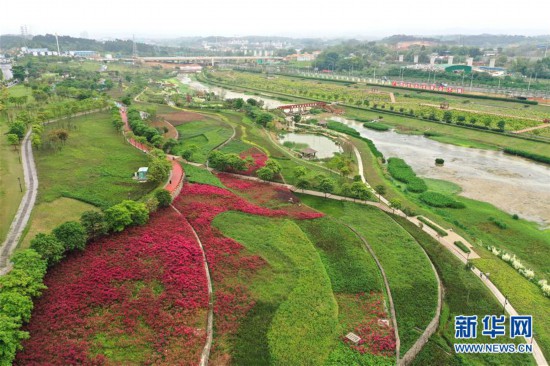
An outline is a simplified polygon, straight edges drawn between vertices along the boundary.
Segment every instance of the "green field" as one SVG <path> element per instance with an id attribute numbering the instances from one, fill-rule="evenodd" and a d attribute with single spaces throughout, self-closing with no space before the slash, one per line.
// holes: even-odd
<path id="1" fill-rule="evenodd" d="M 28 248 L 32 239 L 39 233 L 48 233 L 59 225 L 67 221 L 79 221 L 82 213 L 91 210 L 98 210 L 95 206 L 70 198 L 61 197 L 51 202 L 42 202 L 34 207 L 28 226 L 28 230 L 25 231 L 24 236 L 21 240 L 19 248 L 24 249 Z"/>
<path id="2" fill-rule="evenodd" d="M 529 282 L 512 267 L 497 257 L 485 251 L 481 259 L 477 259 L 472 261 L 475 266 L 485 273 L 490 273 L 490 279 L 501 291 L 509 300 L 519 314 L 528 314 L 533 316 L 533 327 L 537 341 L 547 359 L 550 358 L 550 298 L 544 297 L 539 287 L 533 283 Z"/>
<path id="3" fill-rule="evenodd" d="M 80 200 L 102 208 L 108 207 L 119 202 L 124 199 L 138 199 L 148 192 L 155 188 L 151 183 L 138 183 L 132 179 L 133 174 L 139 167 L 148 165 L 148 158 L 141 152 L 125 142 L 122 135 L 116 132 L 112 126 L 109 113 L 95 113 L 95 114 L 74 118 L 69 133 L 69 138 L 60 151 L 47 147 L 35 150 L 35 157 L 39 178 L 39 192 L 37 202 L 50 202 L 60 197 L 68 197 Z M 47 125 L 44 133 L 47 135 L 49 130 L 66 126 L 60 122 Z"/>
<path id="4" fill-rule="evenodd" d="M 189 164 L 183 164 L 183 168 L 185 173 L 185 177 L 189 182 L 196 183 L 206 184 L 223 188 L 225 188 L 219 179 L 205 168 L 197 167 L 193 165 Z"/>
<path id="5" fill-rule="evenodd" d="M 300 195 L 300 199 L 306 204 L 325 213 L 330 216 L 344 221 L 363 235 L 372 247 L 387 275 L 394 302 L 401 343 L 401 354 L 405 353 L 417 339 L 429 323 L 435 314 L 437 303 L 437 282 L 429 261 L 416 241 L 387 215 L 383 212 L 376 208 L 348 202 L 335 201 L 312 196 Z"/>
<path id="6" fill-rule="evenodd" d="M 180 153 L 191 145 L 197 146 L 197 150 L 193 154 L 191 160 L 197 162 L 204 163 L 210 151 L 228 139 L 232 135 L 233 131 L 230 125 L 218 119 L 208 118 L 204 120 L 189 122 L 183 124 L 176 127 L 179 133 L 181 144 L 174 153 Z"/>
<path id="7" fill-rule="evenodd" d="M 242 324 L 234 342 L 233 352 L 236 364 L 249 365 L 279 364 L 283 365 L 322 364 L 327 360 L 328 365 L 351 364 L 355 361 L 361 364 L 393 365 L 395 358 L 355 352 L 340 339 L 351 330 L 369 320 L 372 315 L 362 309 L 361 298 L 383 296 L 381 276 L 372 257 L 366 252 L 357 236 L 346 227 L 328 218 L 292 222 L 288 220 L 271 219 L 230 212 L 217 216 L 214 223 L 222 232 L 240 242 L 253 254 L 258 254 L 268 262 L 268 267 L 263 269 L 258 276 L 248 283 L 256 300 L 256 304 Z"/>
<path id="8" fill-rule="evenodd" d="M 241 326 L 235 340 L 233 353 L 237 364 L 253 364 L 257 365 L 270 364 L 295 365 L 303 364 L 320 365 L 324 363 L 336 341 L 336 333 L 338 321 L 338 307 L 332 291 L 330 279 L 314 246 L 296 224 L 288 220 L 278 220 L 252 216 L 239 213 L 227 212 L 216 217 L 213 224 L 226 235 L 240 242 L 252 253 L 260 255 L 268 262 L 269 266 L 261 271 L 257 278 L 249 279 L 249 287 L 257 302 L 248 318 Z"/>
<path id="9" fill-rule="evenodd" d="M 454 338 L 454 316 L 463 315 L 476 315 L 480 318 L 489 314 L 500 315 L 503 308 L 473 272 L 465 270 L 464 266 L 446 248 L 442 246 L 427 234 L 408 221 L 400 217 L 393 217 L 397 222 L 410 233 L 427 252 L 435 266 L 445 289 L 445 294 L 442 313 L 438 330 L 419 354 L 412 364 L 417 366 L 430 365 L 498 365 L 529 365 L 534 364 L 534 360 L 529 355 L 501 354 L 496 355 L 486 354 L 455 354 L 452 348 L 452 344 L 460 342 Z M 508 338 L 497 338 L 493 340 L 489 337 L 479 335 L 478 339 L 465 341 L 475 343 L 493 343 L 508 342 Z"/>
<path id="10" fill-rule="evenodd" d="M 8 231 L 25 191 L 23 169 L 20 160 L 20 153 L 8 144 L 5 134 L 8 130 L 8 126 L 3 116 L 0 116 L 0 199 L 2 208 L 0 210 L 0 243 L 4 242 Z M 23 192 L 21 192 L 18 178 L 20 179 Z"/>

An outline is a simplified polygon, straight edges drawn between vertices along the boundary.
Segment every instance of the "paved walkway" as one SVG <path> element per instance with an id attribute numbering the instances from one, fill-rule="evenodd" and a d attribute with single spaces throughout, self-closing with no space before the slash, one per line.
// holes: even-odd
<path id="1" fill-rule="evenodd" d="M 539 129 L 548 128 L 550 127 L 550 123 L 547 123 L 537 126 L 524 129 L 516 131 L 514 131 L 511 133 L 518 134 L 519 134 L 535 130 Z"/>
<path id="2" fill-rule="evenodd" d="M 448 237 L 440 237 L 435 231 L 424 224 L 422 230 L 442 244 L 463 263 L 466 264 L 469 259 L 480 258 L 473 250 L 469 257 L 460 251 L 454 244 L 458 239 L 471 248 L 471 244 L 462 237 L 451 230 L 447 230 Z M 388 201 L 384 197 L 380 197 L 383 203 L 368 201 L 361 201 L 346 197 L 329 194 L 325 198 L 341 201 L 353 202 L 377 207 L 382 210 L 401 216 L 418 226 L 420 222 L 416 217 L 407 217 L 402 211 L 390 209 Z M 255 177 L 246 176 L 229 173 L 224 173 L 246 180 L 256 181 L 280 187 L 284 187 L 296 192 L 319 197 L 325 197 L 325 193 L 309 190 L 300 190 L 291 185 L 273 182 L 267 182 Z M 538 344 L 534 338 L 525 338 L 526 342 L 533 345 L 533 355 L 538 366 L 549 366 Z M 491 291 L 498 301 L 504 304 L 505 298 L 498 288 L 484 275 L 481 282 Z M 509 301 L 506 306 L 506 310 L 511 315 L 518 315 L 517 311 L 513 308 Z M 481 271 L 473 267 L 472 271 L 479 276 Z M 193 165 L 205 167 L 204 165 L 195 163 L 189 163 Z M 214 170 L 209 168 L 210 171 Z"/>
<path id="3" fill-rule="evenodd" d="M 167 155 L 167 160 L 169 160 L 172 166 L 168 179 L 163 188 L 167 190 L 171 193 L 172 197 L 176 197 L 180 192 L 183 185 L 184 173 L 183 169 L 179 163 L 179 157 L 172 155 Z M 126 136 L 126 133 L 131 132 L 127 116 L 127 111 L 125 107 L 120 107 L 119 109 L 122 120 L 124 124 L 124 132 Z M 142 151 L 146 153 L 149 153 L 151 149 L 146 145 L 138 142 L 134 139 L 126 137 L 126 140 L 133 146 Z"/>
<path id="4" fill-rule="evenodd" d="M 5 241 L 0 250 L 0 275 L 6 274 L 10 271 L 12 266 L 9 259 L 13 251 L 17 246 L 22 233 L 28 222 L 36 200 L 38 185 L 38 180 L 30 138 L 33 129 L 29 129 L 24 138 L 21 149 L 21 153 L 24 175 L 24 181 L 26 190 L 17 212 L 15 216 Z"/>

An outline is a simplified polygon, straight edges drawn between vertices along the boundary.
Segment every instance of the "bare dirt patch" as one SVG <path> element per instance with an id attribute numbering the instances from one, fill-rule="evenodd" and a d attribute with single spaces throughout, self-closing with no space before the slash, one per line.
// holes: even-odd
<path id="1" fill-rule="evenodd" d="M 205 116 L 198 113 L 183 111 L 158 115 L 162 118 L 171 124 L 171 125 L 176 126 L 183 124 L 187 122 L 202 120 L 206 118 Z"/>

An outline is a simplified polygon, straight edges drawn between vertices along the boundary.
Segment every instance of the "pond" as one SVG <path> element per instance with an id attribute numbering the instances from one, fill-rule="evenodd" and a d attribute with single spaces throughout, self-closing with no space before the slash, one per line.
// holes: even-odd
<path id="1" fill-rule="evenodd" d="M 308 145 L 311 149 L 317 150 L 316 157 L 320 159 L 330 158 L 336 153 L 342 152 L 342 148 L 329 138 L 321 135 L 311 134 L 307 134 L 289 133 L 282 136 L 279 140 L 281 144 L 288 141 L 293 142 L 299 144 L 304 144 Z"/>
<path id="2" fill-rule="evenodd" d="M 455 146 L 434 141 L 423 136 L 399 134 L 394 131 L 380 132 L 364 128 L 361 122 L 335 117 L 334 120 L 341 122 L 359 131 L 361 135 L 372 140 L 385 157 L 398 157 L 404 159 L 414 170 L 419 176 L 423 177 L 446 180 L 458 184 L 462 189 L 461 195 L 477 200 L 487 202 L 511 214 L 517 214 L 521 217 L 538 223 L 544 226 L 550 226 L 550 167 L 518 157 L 507 155 L 500 151 L 492 151 Z M 436 158 L 442 158 L 446 161 L 443 167 L 436 167 L 434 163 Z"/>

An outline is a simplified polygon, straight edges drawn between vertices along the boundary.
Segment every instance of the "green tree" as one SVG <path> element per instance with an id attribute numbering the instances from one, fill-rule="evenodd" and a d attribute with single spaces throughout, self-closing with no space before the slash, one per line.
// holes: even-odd
<path id="1" fill-rule="evenodd" d="M 9 125 L 8 135 L 9 134 L 14 134 L 18 136 L 19 140 L 22 140 L 24 136 L 26 131 L 26 127 L 24 123 L 22 122 L 14 122 Z"/>
<path id="2" fill-rule="evenodd" d="M 165 189 L 162 189 L 155 192 L 155 196 L 157 199 L 160 207 L 167 207 L 171 204 L 172 200 L 172 196 L 171 196 L 170 192 Z"/>
<path id="3" fill-rule="evenodd" d="M 0 351 L 0 365 L 11 365 L 18 350 L 22 349 L 21 341 L 29 338 L 28 332 L 20 330 L 21 326 L 21 320 L 18 318 L 14 318 L 0 312 L 0 340 L 1 344 Z"/>
<path id="4" fill-rule="evenodd" d="M 340 194 L 343 196 L 349 197 L 352 196 L 353 192 L 351 186 L 351 184 L 347 183 L 345 183 L 341 185 L 340 190 Z"/>
<path id="5" fill-rule="evenodd" d="M 334 191 L 334 189 L 335 185 L 332 179 L 328 178 L 324 177 L 326 178 L 321 179 L 319 183 L 319 188 L 325 195 L 325 197 L 328 197 L 326 196 Z"/>
<path id="6" fill-rule="evenodd" d="M 24 270 L 27 275 L 31 278 L 33 282 L 37 284 L 41 282 L 47 271 L 47 262 L 43 259 L 39 253 L 32 249 L 27 249 L 16 252 L 11 258 L 14 270 Z M 36 286 L 30 289 L 26 293 L 31 296 L 38 296 L 40 290 L 44 288 L 41 284 L 40 286 Z"/>
<path id="7" fill-rule="evenodd" d="M 360 182 L 353 182 L 351 186 L 351 190 L 354 197 L 358 198 L 360 200 L 365 200 L 369 198 L 370 196 L 370 192 L 368 188 L 364 183 Z"/>
<path id="8" fill-rule="evenodd" d="M 270 115 L 272 114 L 265 112 L 263 112 L 259 114 L 256 119 L 256 122 L 265 127 L 270 122 L 273 120 L 273 115 Z"/>
<path id="9" fill-rule="evenodd" d="M 299 178 L 296 184 L 296 186 L 297 188 L 302 190 L 303 191 L 309 188 L 310 188 L 311 184 L 310 181 L 302 177 L 303 178 Z"/>
<path id="10" fill-rule="evenodd" d="M 87 234 L 85 229 L 83 225 L 78 222 L 74 221 L 69 221 L 60 225 L 53 229 L 52 233 L 64 246 L 66 251 L 69 251 L 77 249 L 82 251 L 85 247 L 87 239 Z"/>
<path id="11" fill-rule="evenodd" d="M 132 218 L 130 213 L 128 209 L 122 205 L 118 204 L 111 207 L 105 210 L 105 220 L 108 224 L 109 230 L 115 232 L 120 232 L 124 230 L 124 228 L 132 224 Z"/>
<path id="12" fill-rule="evenodd" d="M 171 167 L 171 165 L 169 161 L 163 158 L 154 158 L 154 157 L 150 159 L 147 175 L 147 179 L 153 183 L 158 184 L 165 181 L 168 177 Z"/>
<path id="13" fill-rule="evenodd" d="M 292 118 L 295 123 L 299 123 L 300 122 L 302 118 L 300 114 L 297 114 L 292 117 Z"/>
<path id="14" fill-rule="evenodd" d="M 64 245 L 53 235 L 49 234 L 39 233 L 31 241 L 30 247 L 42 256 L 46 261 L 49 267 L 57 263 L 62 259 L 64 255 L 65 249 Z"/>
<path id="15" fill-rule="evenodd" d="M 107 233 L 108 229 L 103 213 L 97 211 L 93 211 L 85 211 L 81 216 L 80 221 L 86 232 L 89 239 L 93 240 Z"/>
<path id="16" fill-rule="evenodd" d="M 450 123 L 452 120 L 452 112 L 450 111 L 445 111 L 443 115 L 443 120 L 448 123 Z"/>
<path id="17" fill-rule="evenodd" d="M 307 170 L 306 168 L 302 166 L 297 166 L 299 167 L 294 168 L 293 174 L 296 179 L 298 179 L 306 175 L 307 174 Z"/>
<path id="18" fill-rule="evenodd" d="M 33 306 L 32 300 L 30 296 L 26 296 L 20 292 L 15 290 L 4 290 L 0 292 L 0 305 L 1 313 L 9 316 L 14 318 L 21 317 L 22 322 L 28 322 L 30 319 Z"/>
<path id="19" fill-rule="evenodd" d="M 392 207 L 392 212 L 395 213 L 396 208 L 397 210 L 401 209 L 402 205 L 402 203 L 400 199 L 394 198 L 389 201 L 390 205 L 391 209 Z"/>
<path id="20" fill-rule="evenodd" d="M 497 122 L 497 126 L 500 131 L 504 131 L 506 123 L 504 120 L 500 120 Z"/>
<path id="21" fill-rule="evenodd" d="M 268 181 L 272 180 L 274 176 L 274 172 L 270 169 L 267 167 L 262 167 L 256 171 L 257 176 L 261 179 L 267 181 Z"/>
<path id="22" fill-rule="evenodd" d="M 14 147 L 14 151 L 16 150 L 18 145 L 19 145 L 20 141 L 19 137 L 15 134 L 7 134 L 7 137 L 8 143 Z"/>
<path id="23" fill-rule="evenodd" d="M 277 174 L 281 172 L 282 168 L 280 164 L 276 161 L 272 159 L 268 159 L 266 162 L 265 167 L 269 168 L 274 174 Z"/>
<path id="24" fill-rule="evenodd" d="M 378 194 L 378 195 L 379 200 L 381 195 L 382 196 L 386 194 L 386 187 L 384 185 L 380 184 L 375 186 L 375 190 Z"/>
<path id="25" fill-rule="evenodd" d="M 119 204 L 127 209 L 130 214 L 131 220 L 132 220 L 131 225 L 142 225 L 146 224 L 149 218 L 149 213 L 145 204 L 141 202 L 138 202 L 130 200 L 124 200 Z"/>

